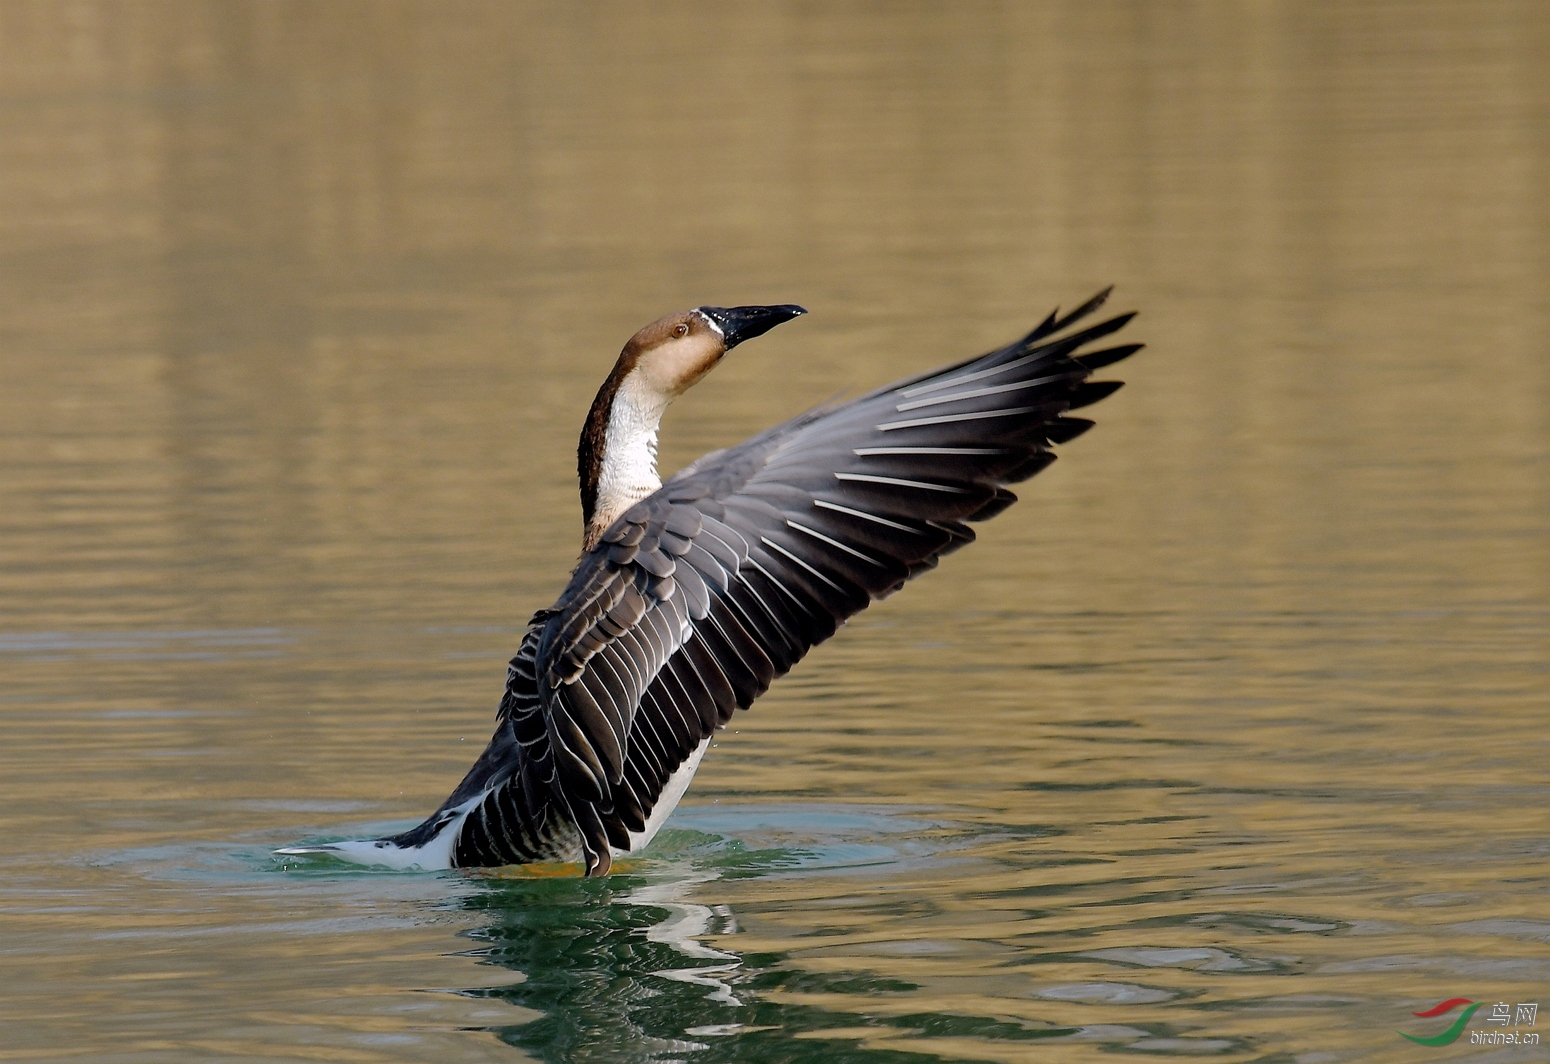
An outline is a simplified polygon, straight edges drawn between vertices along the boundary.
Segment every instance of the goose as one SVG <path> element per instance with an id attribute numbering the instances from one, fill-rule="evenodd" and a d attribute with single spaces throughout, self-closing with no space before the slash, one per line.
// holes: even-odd
<path id="1" fill-rule="evenodd" d="M 1068 415 L 1117 391 L 1121 382 L 1090 380 L 1093 371 L 1130 356 L 1143 344 L 1082 349 L 1124 327 L 1131 312 L 1072 329 L 1106 303 L 1108 288 L 1065 316 L 1055 310 L 1022 339 L 978 357 L 894 383 L 848 402 L 821 406 L 727 449 L 709 453 L 663 481 L 657 471 L 657 433 L 665 409 L 737 346 L 807 312 L 800 305 L 705 306 L 657 319 L 629 339 L 591 405 L 579 440 L 578 463 L 584 532 L 581 555 L 559 600 L 534 614 L 509 669 L 492 739 L 453 793 L 423 823 L 392 837 L 286 847 L 278 855 L 325 853 L 355 863 L 424 870 L 580 861 L 587 877 L 607 874 L 616 855 L 637 853 L 651 841 L 684 794 L 715 733 L 846 620 L 976 538 L 969 524 L 997 515 L 1017 499 L 1008 486 L 1037 474 L 1056 458 L 1051 448 L 1084 433 L 1093 422 Z"/>

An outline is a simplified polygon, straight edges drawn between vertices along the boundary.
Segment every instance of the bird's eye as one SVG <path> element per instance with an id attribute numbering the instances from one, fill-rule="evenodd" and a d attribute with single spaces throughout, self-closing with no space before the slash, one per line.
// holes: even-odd
<path id="1" fill-rule="evenodd" d="M 674 336 L 680 338 L 686 336 L 689 330 L 688 324 L 681 323 L 674 327 L 673 334 Z"/>

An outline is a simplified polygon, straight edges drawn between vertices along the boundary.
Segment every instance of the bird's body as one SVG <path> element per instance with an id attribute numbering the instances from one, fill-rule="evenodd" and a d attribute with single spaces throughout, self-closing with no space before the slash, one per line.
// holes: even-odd
<path id="1" fill-rule="evenodd" d="M 1131 314 L 1067 333 L 1067 328 L 1102 305 L 1106 291 L 1062 319 L 1053 314 L 1023 340 L 972 360 L 888 386 L 848 403 L 812 411 L 728 449 L 706 455 L 662 483 L 656 471 L 656 429 L 666 405 L 708 372 L 731 347 L 803 312 L 799 307 L 702 308 L 656 321 L 632 338 L 592 404 L 578 452 L 585 526 L 584 551 L 562 596 L 534 617 L 510 668 L 493 739 L 462 782 L 430 819 L 396 837 L 289 848 L 280 853 L 324 852 L 363 863 L 426 869 L 583 860 L 588 875 L 607 873 L 614 855 L 645 847 L 682 796 L 714 733 L 846 619 L 975 538 L 966 522 L 987 519 L 1016 501 L 1006 486 L 1033 475 L 1055 458 L 1049 446 L 1073 438 L 1092 424 L 1065 414 L 1109 395 L 1120 384 L 1089 382 L 1091 371 L 1134 353 L 1139 343 L 1079 354 L 1080 347 L 1119 330 Z"/>

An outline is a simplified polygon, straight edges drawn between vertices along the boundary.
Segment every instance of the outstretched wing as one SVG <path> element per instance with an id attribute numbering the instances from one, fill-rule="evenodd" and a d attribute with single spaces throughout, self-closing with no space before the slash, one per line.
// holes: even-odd
<path id="1" fill-rule="evenodd" d="M 1093 370 L 1133 354 L 1139 343 L 1080 353 L 1083 346 L 1118 331 L 1133 315 L 1125 314 L 1075 332 L 1065 330 L 1103 304 L 1107 290 L 1064 318 L 1052 315 L 1024 339 L 976 359 L 892 385 L 842 405 L 804 415 L 730 449 L 709 454 L 677 474 L 615 522 L 580 563 L 559 602 L 543 614 L 533 662 L 537 709 L 530 728 L 543 724 L 548 785 L 580 829 L 589 875 L 608 871 L 611 848 L 630 850 L 675 773 L 738 707 L 745 708 L 840 623 L 975 537 L 967 523 L 992 517 L 1016 500 L 1006 486 L 1032 476 L 1055 459 L 1049 445 L 1071 440 L 1093 424 L 1065 414 L 1106 397 L 1121 384 L 1088 380 Z"/>

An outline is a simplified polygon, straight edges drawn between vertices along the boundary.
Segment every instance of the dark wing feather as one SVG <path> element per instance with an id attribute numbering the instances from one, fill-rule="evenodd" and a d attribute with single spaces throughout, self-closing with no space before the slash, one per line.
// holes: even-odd
<path id="1" fill-rule="evenodd" d="M 562 859 L 575 852 L 576 832 L 572 819 L 554 791 L 555 770 L 539 694 L 535 661 L 541 627 L 532 627 L 508 669 L 506 689 L 500 705 L 496 730 L 490 743 L 459 785 L 436 812 L 419 825 L 389 840 L 404 848 L 423 846 L 456 819 L 464 805 L 474 803 L 459 828 L 452 852 L 453 866 L 488 866 Z"/>
<path id="2" fill-rule="evenodd" d="M 1087 381 L 1094 368 L 1118 361 L 1140 348 L 1130 344 L 1079 355 L 1079 348 L 1119 330 L 1132 315 L 1121 315 L 1074 332 L 1063 331 L 1101 306 L 1107 291 L 1064 317 L 1053 314 L 1023 340 L 973 360 L 888 386 L 846 404 L 811 412 L 739 445 L 702 457 L 620 518 L 581 561 L 559 602 L 544 614 L 533 661 L 536 694 L 551 763 L 550 786 L 580 829 L 590 874 L 607 870 L 612 848 L 628 847 L 628 830 L 641 830 L 668 778 L 736 707 L 746 707 L 843 621 L 975 537 L 966 522 L 986 519 L 1016 500 L 1008 485 L 1033 475 L 1054 459 L 1049 445 L 1074 438 L 1092 423 L 1063 415 L 1109 395 L 1119 383 Z"/>

